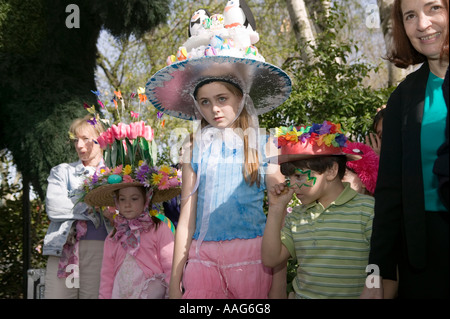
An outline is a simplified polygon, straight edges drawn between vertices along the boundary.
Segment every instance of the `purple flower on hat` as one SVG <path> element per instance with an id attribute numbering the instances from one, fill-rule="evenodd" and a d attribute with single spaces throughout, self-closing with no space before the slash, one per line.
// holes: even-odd
<path id="1" fill-rule="evenodd" d="M 145 183 L 146 179 L 146 175 L 150 170 L 149 166 L 148 165 L 144 163 L 138 169 L 137 167 L 136 174 L 136 178 L 139 182 L 144 183 Z"/>
<path id="2" fill-rule="evenodd" d="M 302 143 L 306 143 L 307 140 L 311 137 L 311 133 L 309 132 L 307 133 L 305 133 L 301 135 L 299 139 Z"/>
<path id="3" fill-rule="evenodd" d="M 331 125 L 326 122 L 328 121 L 324 121 L 317 133 L 320 135 L 327 134 L 329 134 L 330 133 Z M 316 124 L 319 125 L 321 124 Z M 314 125 L 316 125 L 315 123 Z"/>
<path id="4" fill-rule="evenodd" d="M 345 135 L 343 134 L 336 134 L 335 140 L 336 142 L 339 146 L 340 147 L 345 147 L 346 145 L 347 139 Z"/>
<path id="5" fill-rule="evenodd" d="M 92 118 L 89 120 L 87 120 L 88 123 L 94 126 L 98 123 L 97 122 L 94 116 L 93 118 Z"/>
<path id="6" fill-rule="evenodd" d="M 98 181 L 98 177 L 97 172 L 95 172 L 92 177 L 92 181 L 91 182 L 92 184 L 96 184 Z"/>

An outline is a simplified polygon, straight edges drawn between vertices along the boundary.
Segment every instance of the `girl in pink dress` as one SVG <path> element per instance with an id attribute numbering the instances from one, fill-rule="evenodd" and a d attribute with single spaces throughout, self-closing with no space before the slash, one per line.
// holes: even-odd
<path id="1" fill-rule="evenodd" d="M 146 193 L 144 187 L 127 187 L 116 191 L 116 200 L 119 212 L 114 221 L 115 230 L 106 238 L 104 249 L 99 299 L 163 299 L 167 297 L 167 289 L 171 273 L 174 237 L 169 227 L 163 223 L 158 218 L 152 217 L 145 210 L 145 197 Z"/>
<path id="2" fill-rule="evenodd" d="M 168 287 L 171 275 L 174 239 L 174 229 L 172 223 L 163 215 L 154 210 L 148 211 L 152 204 L 165 201 L 179 194 L 180 178 L 175 170 L 164 165 L 160 167 L 150 167 L 144 162 L 135 169 L 122 169 L 122 165 L 113 169 L 105 168 L 102 174 L 86 181 L 85 185 L 88 190 L 83 200 L 89 205 L 102 207 L 106 206 L 113 207 L 119 212 L 113 218 L 114 228 L 105 240 L 102 264 L 99 295 L 99 299 L 163 299 L 168 297 Z M 160 175 L 160 180 L 155 177 Z"/>

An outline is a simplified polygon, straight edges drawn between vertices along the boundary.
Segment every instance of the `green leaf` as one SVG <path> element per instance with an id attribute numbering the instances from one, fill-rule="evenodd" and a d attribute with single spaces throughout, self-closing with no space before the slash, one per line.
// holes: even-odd
<path id="1" fill-rule="evenodd" d="M 114 166 L 120 165 L 121 164 L 125 165 L 125 150 L 121 139 L 120 141 L 116 141 L 116 162 Z"/>
<path id="2" fill-rule="evenodd" d="M 103 155 L 104 161 L 106 166 L 108 167 L 112 167 L 111 162 L 111 147 L 108 147 L 108 148 L 104 150 Z"/>
<path id="3" fill-rule="evenodd" d="M 152 166 L 155 165 L 156 165 L 157 159 L 157 146 L 154 140 L 152 140 L 151 143 L 151 148 L 150 150 Z"/>
<path id="4" fill-rule="evenodd" d="M 134 167 L 135 157 L 135 150 L 134 146 L 131 143 L 128 138 L 125 138 L 125 142 L 126 142 L 128 158 L 130 162 L 129 164 L 133 167 Z"/>
<path id="5" fill-rule="evenodd" d="M 117 141 L 111 145 L 111 152 L 110 157 L 111 157 L 110 161 L 111 163 L 111 167 L 116 167 L 117 165 L 118 159 L 120 155 L 121 148 L 119 143 L 121 142 L 119 141 Z"/>
<path id="6" fill-rule="evenodd" d="M 152 155 L 151 157 L 148 141 L 144 138 L 141 138 L 140 141 L 140 149 L 142 154 L 142 158 L 150 165 L 153 165 L 152 159 Z"/>

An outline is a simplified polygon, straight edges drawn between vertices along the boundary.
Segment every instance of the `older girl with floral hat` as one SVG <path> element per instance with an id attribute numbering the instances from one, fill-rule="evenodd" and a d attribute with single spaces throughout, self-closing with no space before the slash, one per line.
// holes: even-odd
<path id="1" fill-rule="evenodd" d="M 229 19 L 219 14 L 213 14 L 209 23 L 202 23 L 198 29 L 179 50 L 178 61 L 169 60 L 169 65 L 156 73 L 147 83 L 146 92 L 150 102 L 162 112 L 182 119 L 197 120 L 199 125 L 193 135 L 193 143 L 185 152 L 186 156 L 183 160 L 183 175 L 180 216 L 177 227 L 170 292 L 170 298 L 267 298 L 272 284 L 272 269 L 264 266 L 261 261 L 261 243 L 266 217 L 263 211 L 263 201 L 265 188 L 283 179 L 277 167 L 273 174 L 268 174 L 268 165 L 263 161 L 266 156 L 266 136 L 259 134 L 258 115 L 271 110 L 282 104 L 289 97 L 291 90 L 291 80 L 284 71 L 266 62 L 253 45 L 257 38 L 254 29 L 238 23 L 229 28 L 225 27 L 224 20 Z"/>

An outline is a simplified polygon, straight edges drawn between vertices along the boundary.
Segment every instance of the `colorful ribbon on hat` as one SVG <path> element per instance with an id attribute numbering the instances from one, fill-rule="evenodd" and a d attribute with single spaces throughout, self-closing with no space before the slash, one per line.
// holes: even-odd
<path id="1" fill-rule="evenodd" d="M 279 147 L 286 145 L 289 143 L 309 143 L 313 145 L 315 144 L 319 146 L 324 144 L 329 147 L 331 146 L 336 147 L 346 147 L 347 138 L 342 131 L 340 124 L 335 124 L 329 121 L 325 121 L 322 123 L 314 123 L 310 126 L 300 126 L 296 127 L 292 126 L 286 127 L 279 127 L 275 129 L 275 137 L 277 138 L 278 146 Z"/>
<path id="2" fill-rule="evenodd" d="M 175 229 L 174 225 L 169 218 L 164 215 L 160 213 L 156 210 L 151 210 L 153 211 L 150 211 L 151 216 L 155 217 L 159 219 L 163 222 L 169 227 L 173 234 L 175 234 Z"/>

